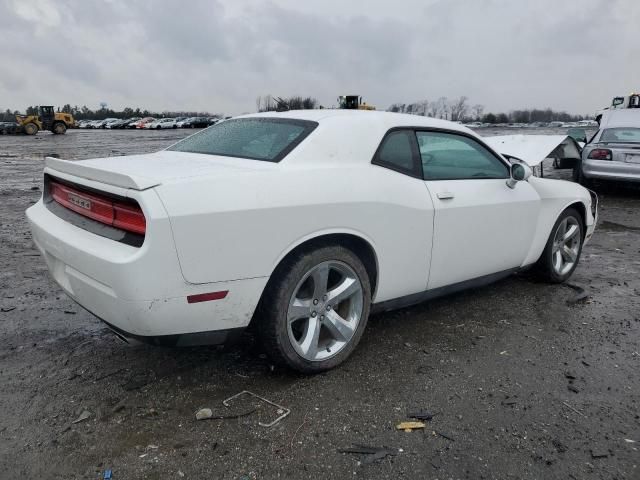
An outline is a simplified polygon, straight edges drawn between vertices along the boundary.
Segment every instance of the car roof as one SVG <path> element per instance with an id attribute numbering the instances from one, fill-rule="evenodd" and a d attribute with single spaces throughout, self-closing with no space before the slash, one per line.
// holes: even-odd
<path id="1" fill-rule="evenodd" d="M 381 111 L 353 110 L 336 109 L 317 109 L 313 110 L 296 110 L 280 112 L 268 112 L 245 115 L 236 118 L 253 118 L 257 117 L 274 118 L 288 118 L 292 119 L 314 121 L 320 123 L 326 122 L 338 118 L 342 120 L 353 119 L 354 123 L 363 124 L 369 123 L 387 127 L 387 129 L 396 127 L 409 126 L 432 128 L 438 128 L 463 132 L 466 133 L 473 133 L 473 131 L 462 125 L 454 122 L 422 116 Z"/>
<path id="2" fill-rule="evenodd" d="M 604 113 L 600 124 L 602 129 L 608 128 L 625 127 L 636 127 L 640 128 L 640 109 L 619 109 L 615 110 L 609 110 Z"/>
<path id="3" fill-rule="evenodd" d="M 395 128 L 429 128 L 445 130 L 463 134 L 480 139 L 473 131 L 458 123 L 421 116 L 380 111 L 329 109 L 318 109 L 316 110 L 302 110 L 279 112 L 256 113 L 233 118 L 271 118 L 313 121 L 319 123 L 315 130 L 297 146 L 282 160 L 282 164 L 296 165 L 359 164 L 370 164 L 375 152 L 386 133 Z"/>

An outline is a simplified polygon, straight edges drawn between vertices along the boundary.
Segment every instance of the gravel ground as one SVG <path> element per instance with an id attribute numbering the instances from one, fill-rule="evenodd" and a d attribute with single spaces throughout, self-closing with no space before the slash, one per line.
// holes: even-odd
<path id="1" fill-rule="evenodd" d="M 0 259 L 0 308 L 0 479 L 52 479 L 101 478 L 105 469 L 113 469 L 113 479 L 217 478 L 222 479 L 320 478 L 640 479 L 640 352 L 640 190 L 618 185 L 600 185 L 600 223 L 570 283 L 583 287 L 588 297 L 576 302 L 578 294 L 573 288 L 539 283 L 524 273 L 495 284 L 372 318 L 356 353 L 341 369 L 308 378 L 272 366 L 249 335 L 233 346 L 180 349 L 126 345 L 113 336 L 99 321 L 70 301 L 48 276 L 45 265 L 32 244 L 23 210 L 39 198 L 44 154 L 57 154 L 67 159 L 156 150 L 191 132 L 71 131 L 66 136 L 0 136 Z M 252 414 L 233 419 L 195 421 L 195 411 L 206 406 L 216 415 L 244 414 L 256 405 L 241 398 L 225 409 L 221 400 L 247 389 L 291 409 L 291 414 L 272 429 L 257 424 L 276 417 L 274 409 L 264 406 Z M 434 414 L 426 429 L 409 433 L 394 429 L 412 410 L 426 410 Z M 389 448 L 391 454 L 377 459 L 337 451 L 355 444 Z"/>

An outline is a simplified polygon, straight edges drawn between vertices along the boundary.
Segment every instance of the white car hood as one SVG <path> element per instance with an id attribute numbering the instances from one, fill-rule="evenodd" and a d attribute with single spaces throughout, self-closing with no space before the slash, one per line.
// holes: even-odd
<path id="1" fill-rule="evenodd" d="M 580 159 L 580 146 L 572 137 L 565 135 L 529 135 L 519 134 L 517 135 L 508 135 L 488 137 L 483 137 L 484 141 L 495 150 L 501 154 L 515 157 L 525 162 L 532 167 L 539 165 L 544 159 L 552 157 Z"/>
<path id="2" fill-rule="evenodd" d="M 45 161 L 45 167 L 54 173 L 56 171 L 99 182 L 123 188 L 129 188 L 137 190 L 144 190 L 165 183 L 193 177 L 201 177 L 211 175 L 232 175 L 245 172 L 274 168 L 276 164 L 269 162 L 220 156 L 170 151 L 161 151 L 156 153 L 127 156 L 117 156 L 77 161 L 64 160 L 51 157 L 47 157 Z"/>

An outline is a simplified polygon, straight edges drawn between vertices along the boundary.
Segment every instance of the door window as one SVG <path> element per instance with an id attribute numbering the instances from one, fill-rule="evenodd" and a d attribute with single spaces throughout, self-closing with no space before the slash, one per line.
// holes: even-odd
<path id="1" fill-rule="evenodd" d="M 508 178 L 509 174 L 507 166 L 485 147 L 476 141 L 466 136 L 444 132 L 418 131 L 416 133 L 425 180 L 481 179 L 496 178 Z"/>

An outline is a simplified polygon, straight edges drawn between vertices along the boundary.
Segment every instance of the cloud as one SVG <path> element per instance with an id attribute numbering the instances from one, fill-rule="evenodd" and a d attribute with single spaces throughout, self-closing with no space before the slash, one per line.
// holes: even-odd
<path id="1" fill-rule="evenodd" d="M 587 114 L 608 103 L 611 97 L 640 88 L 640 44 L 637 40 L 637 20 L 640 16 L 640 2 L 633 0 L 584 0 L 577 2 L 506 0 L 401 0 L 394 2 L 356 0 L 349 2 L 334 0 L 299 2 L 294 0 L 250 1 L 196 0 L 188 2 L 142 0 L 134 2 L 115 0 L 96 2 L 65 0 L 0 1 L 0 28 L 3 32 L 0 85 L 0 108 L 23 109 L 28 105 L 69 103 L 94 107 L 103 100 L 116 109 L 127 106 L 157 109 L 201 109 L 232 114 L 254 110 L 257 95 L 311 95 L 329 107 L 338 95 L 356 93 L 382 109 L 393 103 L 464 95 L 494 111 L 525 107 L 550 107 Z"/>

